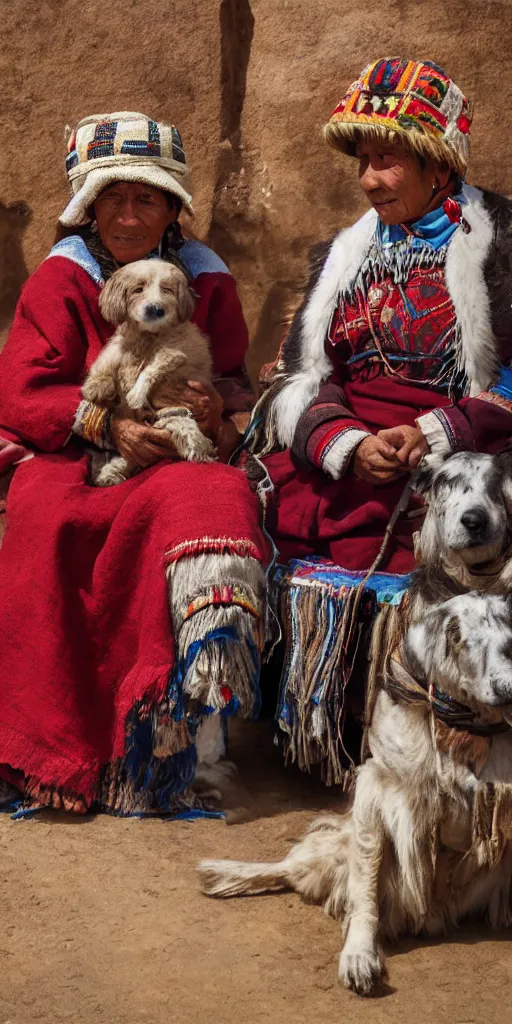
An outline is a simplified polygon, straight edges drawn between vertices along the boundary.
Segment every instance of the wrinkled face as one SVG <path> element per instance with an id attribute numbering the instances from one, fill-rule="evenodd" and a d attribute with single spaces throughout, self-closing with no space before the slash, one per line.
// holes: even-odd
<path id="1" fill-rule="evenodd" d="M 409 153 L 398 143 L 375 142 L 362 139 L 357 142 L 355 153 L 359 161 L 359 182 L 369 201 L 377 212 L 382 222 L 387 225 L 414 222 L 424 214 L 432 203 L 434 187 L 444 188 L 450 178 L 449 171 L 428 160 L 423 166 L 417 157 Z"/>
<path id="2" fill-rule="evenodd" d="M 420 558 L 428 564 L 453 553 L 468 565 L 478 565 L 495 559 L 506 547 L 509 541 L 509 520 L 512 508 L 512 478 L 506 466 L 496 457 L 471 453 L 457 453 L 449 458 L 433 475 L 428 494 L 428 510 L 420 537 Z"/>
<path id="3" fill-rule="evenodd" d="M 510 708 L 510 717 L 512 721 L 512 604 L 509 598 L 493 595 L 483 595 L 475 591 L 455 597 L 428 611 L 422 621 L 409 628 L 405 642 L 405 655 L 413 675 L 435 685 L 440 689 L 472 707 L 476 705 L 498 708 Z"/>
<path id="4" fill-rule="evenodd" d="M 102 242 L 119 263 L 127 263 L 142 259 L 157 247 L 166 229 L 177 218 L 177 208 L 171 196 L 161 190 L 142 183 L 130 182 L 116 182 L 104 189 L 97 198 L 94 204 L 94 215 Z"/>
<path id="5" fill-rule="evenodd" d="M 111 276 L 101 293 L 99 303 L 102 314 L 107 321 L 118 324 L 128 321 L 138 324 L 141 330 L 154 333 L 173 324 L 182 323 L 189 319 L 194 309 L 194 299 L 184 274 L 180 269 L 162 260 L 151 259 L 138 261 L 127 265 Z"/>

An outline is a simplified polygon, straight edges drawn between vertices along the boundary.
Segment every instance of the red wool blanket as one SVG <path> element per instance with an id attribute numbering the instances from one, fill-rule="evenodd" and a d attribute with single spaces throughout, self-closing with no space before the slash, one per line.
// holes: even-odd
<path id="1" fill-rule="evenodd" d="M 84 809 L 96 799 L 102 770 L 125 756 L 127 718 L 138 701 L 154 707 L 164 696 L 175 657 L 168 604 L 165 563 L 181 554 L 228 551 L 266 559 L 265 542 L 260 531 L 257 502 L 240 471 L 219 464 L 202 465 L 162 463 L 117 486 L 102 490 L 87 484 L 87 457 L 72 442 L 64 453 L 38 455 L 17 467 L 7 498 L 7 531 L 0 553 L 0 763 L 24 774 L 28 796 L 58 804 L 61 793 L 64 805 Z"/>

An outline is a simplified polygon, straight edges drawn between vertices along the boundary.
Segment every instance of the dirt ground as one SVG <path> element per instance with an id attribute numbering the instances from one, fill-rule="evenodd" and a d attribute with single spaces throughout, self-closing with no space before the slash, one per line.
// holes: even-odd
<path id="1" fill-rule="evenodd" d="M 335 978 L 340 942 L 339 925 L 292 894 L 213 902 L 199 893 L 194 864 L 203 856 L 271 859 L 282 855 L 318 811 L 340 807 L 339 798 L 309 778 L 283 767 L 272 743 L 270 723 L 238 726 L 231 753 L 239 764 L 241 781 L 252 794 L 245 811 L 230 811 L 230 824 L 219 820 L 187 822 L 124 820 L 102 816 L 80 820 L 48 814 L 19 822 L 0 815 L 1 933 L 0 1024 L 62 1024 L 143 1024 L 309 1024 L 313 1021 L 376 1024 L 502 1024 L 512 1021 L 512 963 L 506 935 L 466 929 L 440 943 L 403 943 L 389 955 L 391 994 L 377 1000 L 362 1000 L 340 988 Z"/>

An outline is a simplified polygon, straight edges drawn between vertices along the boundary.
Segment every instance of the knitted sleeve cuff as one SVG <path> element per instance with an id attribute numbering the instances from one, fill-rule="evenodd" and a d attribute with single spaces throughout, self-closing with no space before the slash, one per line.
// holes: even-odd
<path id="1" fill-rule="evenodd" d="M 72 433 L 101 449 L 108 450 L 116 450 L 112 441 L 110 431 L 110 411 L 104 407 L 83 399 L 77 409 L 72 429 Z"/>
<path id="2" fill-rule="evenodd" d="M 453 429 L 453 426 L 448 415 L 441 409 L 435 409 L 430 412 L 423 415 L 417 418 L 416 423 L 428 442 L 430 450 L 433 453 L 442 455 L 451 451 L 456 451 L 459 447 L 458 440 Z"/>
<path id="3" fill-rule="evenodd" d="M 369 432 L 353 426 L 346 426 L 337 432 L 328 442 L 325 446 L 319 460 L 320 467 L 334 479 L 338 480 L 343 476 L 357 447 L 365 437 L 370 436 Z"/>

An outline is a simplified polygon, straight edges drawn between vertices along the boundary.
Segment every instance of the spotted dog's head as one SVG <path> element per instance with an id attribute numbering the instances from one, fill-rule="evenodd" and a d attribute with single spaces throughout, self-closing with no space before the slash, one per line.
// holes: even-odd
<path id="1" fill-rule="evenodd" d="M 428 610 L 420 621 L 409 628 L 404 643 L 404 653 L 407 666 L 415 678 L 435 685 L 440 689 L 473 708 L 487 707 L 504 709 L 507 713 L 502 716 L 512 720 L 512 598 L 472 592 L 452 598 Z"/>
<path id="2" fill-rule="evenodd" d="M 512 460 L 510 455 L 494 456 L 463 452 L 451 456 L 435 468 L 428 466 L 418 472 L 414 485 L 419 492 L 425 494 L 428 509 L 419 540 L 417 555 L 420 562 L 430 564 L 448 560 L 452 555 L 469 566 L 481 564 L 495 560 L 509 545 L 512 531 Z"/>

